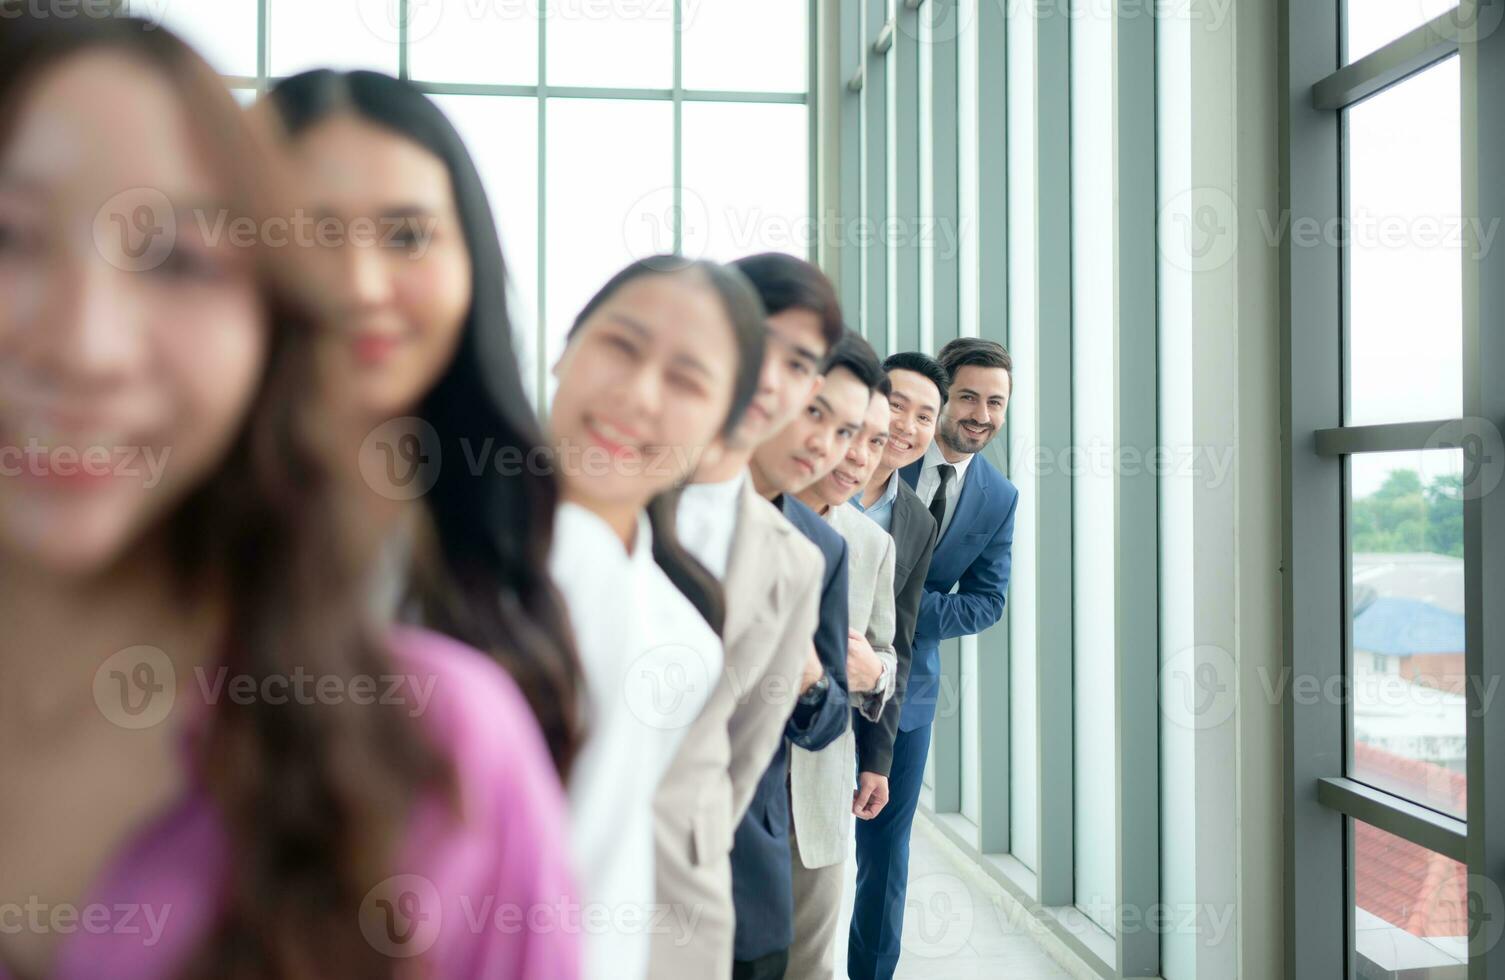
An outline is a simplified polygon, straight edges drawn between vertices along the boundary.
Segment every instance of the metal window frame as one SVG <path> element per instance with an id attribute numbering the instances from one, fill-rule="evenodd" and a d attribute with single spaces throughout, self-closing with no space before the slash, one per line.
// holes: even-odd
<path id="1" fill-rule="evenodd" d="M 547 170 L 548 100 L 570 98 L 673 102 L 672 182 L 675 208 L 674 247 L 677 252 L 682 244 L 681 214 L 683 141 L 682 109 L 685 102 L 796 104 L 808 106 L 808 215 L 817 216 L 821 148 L 818 139 L 822 124 L 817 106 L 820 0 L 807 1 L 807 81 L 805 93 L 685 89 L 682 83 L 683 35 L 683 0 L 673 0 L 673 58 L 672 87 L 665 89 L 601 86 L 551 86 L 547 80 L 547 17 L 537 18 L 538 78 L 536 85 L 449 83 L 411 79 L 409 71 L 407 36 L 410 0 L 399 0 L 398 77 L 409 81 L 425 94 L 530 98 L 537 99 L 537 254 L 534 382 L 539 415 L 547 415 L 547 385 L 549 374 L 547 283 Z M 228 87 L 253 89 L 262 96 L 282 78 L 270 73 L 271 0 L 257 0 L 257 76 L 222 76 Z M 819 236 L 812 236 L 809 259 L 815 260 Z"/>
<path id="2" fill-rule="evenodd" d="M 1467 863 L 1471 926 L 1499 921 L 1505 871 L 1505 713 L 1486 711 L 1479 682 L 1505 669 L 1505 609 L 1485 597 L 1505 594 L 1505 493 L 1470 484 L 1464 494 L 1465 666 L 1467 677 L 1467 822 L 1345 777 L 1351 732 L 1342 703 L 1297 703 L 1287 682 L 1283 694 L 1288 772 L 1286 807 L 1286 974 L 1298 980 L 1355 975 L 1352 819 Z M 1348 668 L 1348 595 L 1345 505 L 1347 460 L 1354 454 L 1455 447 L 1475 426 L 1505 421 L 1505 255 L 1477 248 L 1464 256 L 1463 419 L 1344 427 L 1346 381 L 1345 256 L 1334 242 L 1296 251 L 1288 239 L 1282 242 L 1283 383 L 1285 664 L 1291 677 L 1339 678 Z M 1456 52 L 1461 59 L 1463 212 L 1486 224 L 1504 215 L 1505 123 L 1497 109 L 1505 98 L 1505 33 L 1499 30 L 1505 0 L 1472 0 L 1349 65 L 1341 65 L 1341 0 L 1286 0 L 1281 11 L 1283 91 L 1281 204 L 1286 213 L 1327 221 L 1343 215 L 1343 109 L 1414 76 Z M 1468 971 L 1471 980 L 1505 978 L 1505 944 L 1490 941 L 1490 928 L 1471 928 Z M 1481 467 L 1472 479 L 1489 478 Z"/>
<path id="3" fill-rule="evenodd" d="M 934 220 L 957 213 L 959 192 L 958 138 L 959 134 L 958 39 L 955 32 L 943 29 L 937 36 L 932 29 L 930 38 L 931 96 L 931 142 L 914 155 L 915 175 L 918 179 L 918 153 L 929 152 L 932 175 L 931 200 L 920 202 L 916 193 L 916 215 L 923 209 Z M 952 638 L 939 644 L 939 664 L 943 695 L 933 724 L 931 750 L 933 761 L 933 808 L 936 813 L 961 813 L 963 797 L 963 727 L 966 722 L 964 677 L 962 667 L 962 638 Z M 931 297 L 932 343 L 936 351 L 960 334 L 959 262 L 932 249 L 927 255 L 934 278 Z M 930 0 L 924 9 L 910 14 L 913 34 L 918 35 L 920 17 L 928 18 L 933 28 L 947 12 L 955 11 L 957 0 Z M 918 349 L 920 337 L 918 282 L 918 264 L 913 287 L 913 329 L 900 334 L 909 337 L 909 349 Z"/>
<path id="4" fill-rule="evenodd" d="M 1074 806 L 1074 659 L 1073 482 L 1065 467 L 1054 467 L 1036 476 L 1038 545 L 1035 568 L 1020 570 L 1036 577 L 1036 693 L 1037 810 L 1038 830 L 1037 899 L 1044 906 L 1072 906 L 1075 892 Z M 1016 326 L 1037 332 L 1038 448 L 1045 458 L 1062 459 L 1073 445 L 1073 394 L 1072 209 L 1070 107 L 1070 14 L 1060 5 L 1041 5 L 1035 18 L 1037 79 L 1034 142 L 1038 218 L 1035 230 L 1037 308 L 1035 323 Z"/>
<path id="5" fill-rule="evenodd" d="M 876 38 L 888 24 L 887 0 L 850 0 L 863 6 L 857 42 L 860 46 L 863 83 L 860 94 L 863 128 L 861 196 L 861 212 L 855 236 L 863 257 L 863 298 L 858 328 L 882 358 L 887 354 L 888 259 L 885 249 L 879 248 L 887 212 L 887 96 L 888 78 L 887 49 L 879 52 Z"/>
<path id="6" fill-rule="evenodd" d="M 1160 904 L 1160 821 L 1159 686 L 1160 657 L 1159 512 L 1158 477 L 1147 468 L 1137 472 L 1115 467 L 1115 693 L 1117 724 L 1115 751 L 1116 847 L 1116 907 L 1137 910 L 1143 917 Z M 1157 43 L 1155 18 L 1144 15 L 1142 0 L 1116 0 L 1115 51 L 1115 265 L 1115 443 L 1147 457 L 1159 443 L 1157 220 L 1158 155 L 1157 138 Z M 1154 929 L 1119 930 L 1116 939 L 1118 977 L 1152 977 L 1160 975 L 1160 937 Z"/>

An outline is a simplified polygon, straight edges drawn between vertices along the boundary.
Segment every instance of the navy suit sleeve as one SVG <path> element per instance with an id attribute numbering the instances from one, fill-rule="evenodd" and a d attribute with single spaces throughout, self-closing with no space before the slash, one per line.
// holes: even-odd
<path id="1" fill-rule="evenodd" d="M 817 751 L 832 743 L 845 732 L 849 723 L 850 707 L 845 670 L 849 616 L 848 601 L 848 551 L 843 540 L 834 558 L 828 557 L 827 572 L 821 598 L 819 624 L 814 638 L 816 650 L 830 680 L 822 700 L 814 705 L 797 705 L 786 727 L 786 733 L 793 744 L 810 751 Z"/>
<path id="2" fill-rule="evenodd" d="M 943 593 L 926 590 L 923 595 L 917 633 L 942 640 L 979 633 L 1001 620 L 1011 568 L 1011 553 L 1014 522 L 1018 499 L 1017 492 L 1011 501 L 1005 519 L 981 552 L 959 579 L 956 593 Z"/>

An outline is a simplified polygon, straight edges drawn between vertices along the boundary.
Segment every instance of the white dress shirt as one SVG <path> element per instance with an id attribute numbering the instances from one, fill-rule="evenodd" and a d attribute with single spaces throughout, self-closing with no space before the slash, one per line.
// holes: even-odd
<path id="1" fill-rule="evenodd" d="M 943 456 L 937 440 L 932 442 L 925 454 L 921 472 L 916 484 L 916 494 L 928 508 L 933 500 L 940 478 L 937 467 L 948 462 Z M 954 514 L 962 489 L 966 473 L 974 456 L 969 453 L 961 461 L 951 464 L 955 469 L 955 474 L 947 488 L 946 511 L 939 532 L 938 539 L 944 536 Z"/>
<path id="2" fill-rule="evenodd" d="M 573 766 L 568 787 L 571 816 L 571 843 L 582 903 L 582 977 L 588 980 L 641 980 L 648 971 L 650 928 L 655 923 L 654 794 L 682 739 L 719 680 L 724 654 L 719 637 L 653 560 L 650 523 L 641 515 L 633 551 L 629 555 L 617 534 L 595 514 L 575 504 L 562 503 L 556 513 L 549 572 L 565 599 L 583 671 L 587 736 Z"/>
<path id="3" fill-rule="evenodd" d="M 719 580 L 725 579 L 738 516 L 740 494 L 748 475 L 745 469 L 733 479 L 719 483 L 691 484 L 682 490 L 676 513 L 677 533 L 682 544 Z"/>

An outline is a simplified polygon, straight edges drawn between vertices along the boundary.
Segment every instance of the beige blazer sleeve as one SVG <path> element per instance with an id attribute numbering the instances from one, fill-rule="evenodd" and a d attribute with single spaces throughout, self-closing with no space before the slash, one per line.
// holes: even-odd
<path id="1" fill-rule="evenodd" d="M 879 689 L 866 695 L 859 706 L 862 716 L 873 723 L 879 721 L 884 709 L 894 693 L 897 668 L 897 653 L 894 646 L 896 619 L 894 584 L 896 546 L 892 538 L 886 536 L 886 544 L 879 566 L 872 604 L 865 636 L 886 669 L 883 682 Z"/>
<path id="2" fill-rule="evenodd" d="M 768 668 L 761 677 L 750 678 L 738 694 L 738 703 L 729 723 L 731 750 L 729 771 L 732 785 L 732 826 L 737 826 L 745 815 L 758 784 L 773 757 L 795 705 L 804 663 L 818 622 L 823 562 L 818 548 L 801 538 L 794 543 L 801 552 L 808 551 L 803 560 L 788 566 L 792 575 L 787 593 L 792 600 L 786 613 L 773 626 L 779 633 Z"/>

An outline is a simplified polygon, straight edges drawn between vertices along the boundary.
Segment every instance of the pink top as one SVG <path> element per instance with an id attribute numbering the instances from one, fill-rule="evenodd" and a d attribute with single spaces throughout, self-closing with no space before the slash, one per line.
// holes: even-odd
<path id="1" fill-rule="evenodd" d="M 397 670 L 414 678 L 406 702 L 435 749 L 452 769 L 458 808 L 430 796 L 418 801 L 393 878 L 367 895 L 359 913 L 362 932 L 378 951 L 416 957 L 426 975 L 447 980 L 575 980 L 579 974 L 579 908 L 569 867 L 565 800 L 542 737 L 524 698 L 503 670 L 479 653 L 444 636 L 400 626 L 391 635 Z M 166 980 L 178 974 L 212 928 L 225 873 L 226 839 L 209 798 L 194 790 L 140 832 L 105 869 L 57 948 L 52 976 L 56 980 Z"/>

